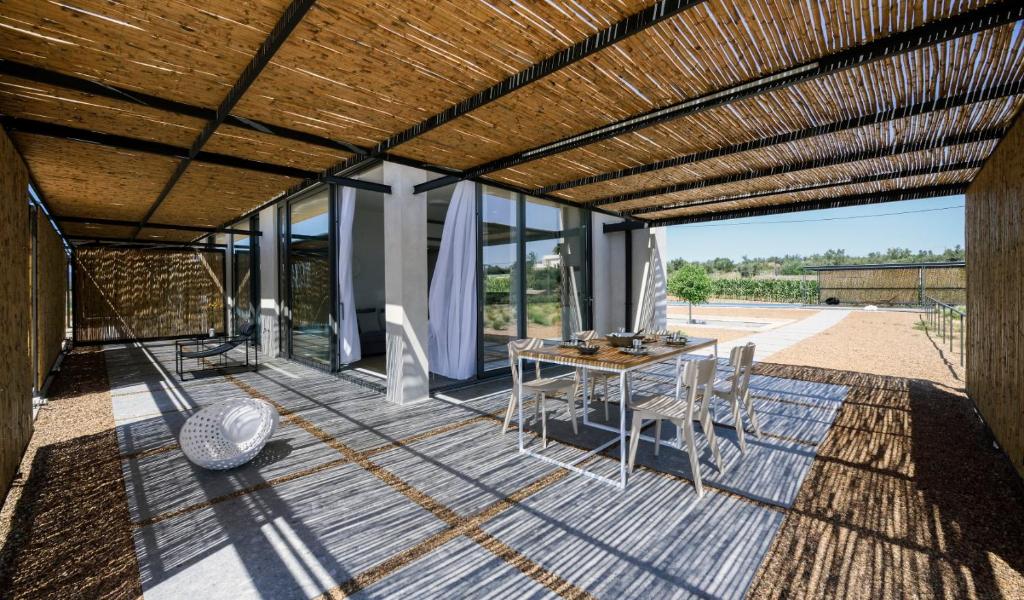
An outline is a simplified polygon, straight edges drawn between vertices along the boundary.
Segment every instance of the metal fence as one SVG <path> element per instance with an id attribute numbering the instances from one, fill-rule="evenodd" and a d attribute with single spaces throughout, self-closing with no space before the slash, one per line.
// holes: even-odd
<path id="1" fill-rule="evenodd" d="M 952 353 L 954 346 L 954 338 L 958 338 L 959 346 L 960 365 L 964 366 L 964 342 L 965 332 L 964 327 L 965 313 L 954 307 L 930 297 L 925 297 L 925 303 L 928 308 L 929 327 L 939 335 L 944 344 L 948 341 L 949 349 Z"/>

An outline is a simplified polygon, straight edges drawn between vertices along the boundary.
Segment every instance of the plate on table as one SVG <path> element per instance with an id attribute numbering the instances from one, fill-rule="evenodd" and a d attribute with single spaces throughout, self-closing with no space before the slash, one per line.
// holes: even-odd
<path id="1" fill-rule="evenodd" d="M 645 356 L 651 353 L 650 349 L 644 347 L 639 348 L 620 348 L 620 352 L 633 356 Z"/>
<path id="2" fill-rule="evenodd" d="M 670 346 L 684 346 L 688 344 L 688 338 L 677 338 L 679 339 L 666 338 L 664 343 Z"/>

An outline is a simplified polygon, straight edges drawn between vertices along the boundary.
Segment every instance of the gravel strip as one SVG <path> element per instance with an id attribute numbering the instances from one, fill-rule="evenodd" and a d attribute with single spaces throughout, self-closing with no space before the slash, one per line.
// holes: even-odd
<path id="1" fill-rule="evenodd" d="M 0 596 L 6 598 L 136 598 L 142 595 L 115 433 L 103 352 L 95 348 L 77 349 L 67 357 L 51 391 L 50 399 L 36 420 L 35 431 L 21 466 L 21 476 L 0 511 Z"/>
<path id="2" fill-rule="evenodd" d="M 840 367 L 845 370 L 867 373 L 933 381 L 955 390 L 964 389 L 964 373 L 959 364 L 958 345 L 951 354 L 947 342 L 914 327 L 925 317 L 917 313 L 856 311 L 851 313 L 836 325 L 819 334 L 771 356 L 771 361 L 775 363 L 826 368 Z"/>
<path id="3" fill-rule="evenodd" d="M 756 371 L 768 375 L 851 386 L 850 391 L 832 427 L 748 594 L 748 598 L 1022 598 L 1024 592 L 1024 485 L 1003 453 L 994 449 L 991 434 L 985 430 L 965 395 L 928 381 L 764 363 Z"/>

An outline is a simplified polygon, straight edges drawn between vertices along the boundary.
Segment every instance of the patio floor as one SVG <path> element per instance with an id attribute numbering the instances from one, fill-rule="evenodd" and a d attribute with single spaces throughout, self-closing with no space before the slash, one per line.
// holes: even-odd
<path id="1" fill-rule="evenodd" d="M 270 360 L 256 373 L 241 370 L 178 382 L 170 345 L 104 347 L 121 477 L 108 482 L 122 490 L 128 527 L 110 529 L 137 558 L 138 588 L 147 598 L 334 597 L 817 597 L 843 592 L 861 596 L 898 595 L 1012 596 L 1019 594 L 1024 561 L 1018 540 L 1024 531 L 1024 495 L 1004 456 L 992 450 L 985 432 L 971 422 L 961 398 L 922 382 L 818 369 L 763 365 L 752 382 L 765 435 L 740 455 L 725 410 L 715 409 L 727 472 L 719 473 L 702 446 L 701 467 L 707 494 L 697 499 L 685 454 L 664 446 L 656 459 L 650 444 L 641 444 L 637 470 L 626 493 L 515 452 L 515 432 L 500 436 L 500 420 L 508 395 L 508 380 L 491 380 L 405 409 L 388 405 L 379 391 L 361 385 L 356 374 L 342 379 L 286 361 Z M 233 471 L 213 473 L 191 467 L 176 445 L 175 434 L 192 410 L 227 397 L 257 396 L 275 403 L 283 415 L 281 427 L 256 461 Z M 549 455 L 571 459 L 614 435 L 585 428 L 574 437 L 562 410 L 549 425 Z M 617 473 L 617 446 L 585 463 L 597 472 Z M 20 590 L 29 597 L 55 593 L 59 573 Z M 37 525 L 33 533 L 55 543 L 75 511 L 58 528 Z M 652 371 L 635 382 L 638 387 L 665 385 L 665 372 Z M 124 569 L 97 589 L 126 589 Z M 946 445 L 955 432 L 963 448 L 951 453 Z M 596 403 L 590 417 L 603 421 L 603 405 Z"/>

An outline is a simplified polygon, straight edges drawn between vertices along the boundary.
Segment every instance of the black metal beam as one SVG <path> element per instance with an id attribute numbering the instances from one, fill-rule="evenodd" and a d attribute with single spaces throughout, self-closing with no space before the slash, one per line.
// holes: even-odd
<path id="1" fill-rule="evenodd" d="M 253 232 L 243 229 L 167 224 L 147 223 L 146 229 L 157 229 L 194 232 L 209 233 L 230 233 L 260 236 L 261 232 L 257 231 Z M 135 227 L 138 222 L 121 220 L 86 217 L 64 216 L 54 216 L 57 222 L 67 223 L 90 224 L 114 226 Z"/>
<path id="2" fill-rule="evenodd" d="M 84 142 L 102 145 L 115 148 L 182 159 L 188 156 L 188 149 L 153 141 L 94 131 L 58 124 L 14 117 L 5 116 L 0 118 L 0 124 L 9 131 Z M 199 152 L 192 161 L 301 179 L 314 176 L 316 172 L 298 168 L 262 162 L 219 153 Z"/>
<path id="3" fill-rule="evenodd" d="M 88 244 L 95 243 L 105 245 L 115 245 L 157 247 L 169 246 L 193 248 L 197 250 L 203 250 L 212 248 L 219 249 L 227 248 L 225 245 L 210 244 L 193 242 L 142 240 L 130 238 L 122 238 L 98 236 L 70 236 L 70 240 L 84 244 Z"/>
<path id="4" fill-rule="evenodd" d="M 616 223 L 604 223 L 602 229 L 605 234 L 609 233 L 629 231 L 648 228 L 652 226 L 649 221 L 637 220 L 627 220 Z"/>
<path id="5" fill-rule="evenodd" d="M 292 0 L 240 76 L 232 86 L 218 107 L 213 118 L 208 121 L 189 149 L 188 155 L 180 160 L 178 166 L 138 225 L 135 233 L 136 237 L 160 206 L 183 175 L 190 163 L 200 152 L 205 144 L 228 116 L 234 107 L 270 61 L 276 52 L 312 6 L 315 0 Z"/>
<path id="6" fill-rule="evenodd" d="M 533 192 L 547 194 L 567 189 L 628 177 L 748 151 L 771 147 L 811 138 L 865 127 L 877 124 L 936 112 L 940 112 L 978 103 L 1001 99 L 1024 93 L 1024 79 L 1012 83 L 977 89 L 970 92 L 899 107 L 868 115 L 851 118 L 733 145 L 671 158 L 615 171 L 575 179 L 537 189 Z"/>
<path id="7" fill-rule="evenodd" d="M 856 194 L 831 198 L 763 207 L 755 207 L 683 217 L 674 217 L 647 221 L 647 227 L 659 227 L 774 215 L 806 211 L 830 209 L 918 199 L 964 194 L 967 188 L 968 183 L 959 183 L 923 187 L 879 193 Z M 614 231 L 618 224 L 614 224 L 605 229 Z"/>
<path id="8" fill-rule="evenodd" d="M 214 119 L 217 114 L 215 110 L 172 100 L 124 88 L 17 62 L 7 59 L 0 59 L 0 74 L 38 83 L 80 92 L 95 96 L 103 97 L 190 117 L 206 120 Z M 225 120 L 226 124 L 254 131 L 335 150 L 365 155 L 370 149 L 347 142 L 335 140 L 301 131 L 235 115 L 229 115 Z"/>
<path id="9" fill-rule="evenodd" d="M 881 173 L 877 173 L 831 181 L 779 189 L 766 190 L 753 193 L 714 198 L 701 201 L 671 205 L 646 207 L 622 213 L 629 216 L 648 214 L 673 210 L 716 205 L 731 202 L 743 201 L 771 196 L 832 188 L 837 186 L 858 184 L 963 170 L 977 169 L 984 165 L 984 160 L 977 160 L 941 165 L 930 165 L 926 167 Z"/>
<path id="10" fill-rule="evenodd" d="M 564 152 L 576 148 L 728 104 L 888 58 L 1024 19 L 1024 4 L 1017 0 L 1004 0 L 992 4 L 831 54 L 824 57 L 711 92 L 700 97 L 686 100 L 493 160 L 464 171 L 457 177 L 448 176 L 415 186 L 418 193 L 453 183 L 459 179 L 476 178 L 491 172 L 504 169 Z"/>
<path id="11" fill-rule="evenodd" d="M 388 185 L 341 176 L 330 176 L 323 178 L 324 182 L 348 187 L 387 194 L 391 194 L 392 188 Z"/>
<path id="12" fill-rule="evenodd" d="M 568 47 L 461 101 L 405 130 L 393 135 L 379 144 L 374 150 L 374 155 L 381 156 L 392 149 L 440 126 L 535 82 L 555 72 L 698 5 L 706 0 L 661 0 Z"/>
<path id="13" fill-rule="evenodd" d="M 906 154 L 951 146 L 998 140 L 1006 133 L 1005 127 L 985 130 L 908 143 L 893 145 L 867 151 L 856 152 L 830 157 L 792 163 L 763 169 L 730 174 L 701 180 L 673 184 L 611 196 L 594 201 L 589 206 L 606 206 L 617 203 L 739 182 L 832 166 L 839 166 L 866 160 L 885 158 Z M 636 210 L 626 209 L 624 214 L 634 214 Z"/>

